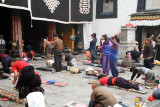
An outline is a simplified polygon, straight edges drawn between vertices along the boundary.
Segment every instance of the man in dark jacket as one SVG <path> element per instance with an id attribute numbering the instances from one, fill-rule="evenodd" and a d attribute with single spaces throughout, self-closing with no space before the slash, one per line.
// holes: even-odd
<path id="1" fill-rule="evenodd" d="M 0 60 L 2 64 L 3 68 L 3 72 L 7 73 L 11 73 L 9 69 L 10 66 L 11 68 L 11 57 L 5 54 L 0 53 Z"/>
<path id="2" fill-rule="evenodd" d="M 94 63 L 94 60 L 97 60 L 96 45 L 97 42 L 96 33 L 94 33 L 91 35 L 92 39 L 90 43 L 90 48 L 91 58 L 91 62 Z"/>
<path id="3" fill-rule="evenodd" d="M 62 40 L 58 38 L 58 34 L 55 34 L 53 35 L 54 39 L 53 47 L 54 49 L 54 54 L 55 66 L 56 72 L 61 72 L 62 70 L 62 55 L 63 41 Z"/>

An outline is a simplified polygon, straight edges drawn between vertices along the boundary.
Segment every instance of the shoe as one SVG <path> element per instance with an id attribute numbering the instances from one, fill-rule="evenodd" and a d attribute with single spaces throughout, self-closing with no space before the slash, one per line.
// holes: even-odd
<path id="1" fill-rule="evenodd" d="M 136 59 L 135 62 L 138 63 L 140 62 L 139 59 Z"/>

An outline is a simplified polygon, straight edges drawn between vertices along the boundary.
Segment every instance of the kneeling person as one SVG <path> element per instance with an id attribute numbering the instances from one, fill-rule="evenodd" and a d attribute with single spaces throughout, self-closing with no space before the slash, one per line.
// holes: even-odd
<path id="1" fill-rule="evenodd" d="M 0 53 L 0 60 L 2 64 L 3 68 L 3 72 L 7 73 L 11 73 L 9 68 L 11 67 L 11 63 L 10 65 L 11 61 L 11 57 L 6 54 L 4 54 Z"/>
<path id="2" fill-rule="evenodd" d="M 148 80 L 155 81 L 155 76 L 154 72 L 150 69 L 143 67 L 133 67 L 130 69 L 130 73 L 131 71 L 133 73 L 131 77 L 131 82 L 134 78 L 135 81 L 138 77 L 139 78 L 140 75 L 143 74 L 145 75 L 145 85 L 147 81 Z M 137 73 L 137 76 L 135 80 L 134 77 L 136 76 Z"/>
<path id="3" fill-rule="evenodd" d="M 94 81 L 92 82 L 91 83 L 92 89 L 93 91 L 91 95 L 91 100 L 89 104 L 89 107 L 96 107 L 94 106 L 99 107 L 104 107 L 113 106 L 118 103 L 117 102 L 117 101 L 114 96 L 105 89 L 106 88 L 101 87 L 98 81 Z"/>
<path id="4" fill-rule="evenodd" d="M 16 87 L 19 91 L 19 98 L 25 98 L 29 93 L 33 91 L 35 87 L 39 87 L 41 86 L 41 82 L 40 75 L 38 73 L 34 72 L 34 68 L 31 66 L 25 61 L 16 61 L 16 59 L 11 59 L 12 71 L 14 74 L 14 79 L 12 83 L 15 84 L 17 80 L 18 74 L 17 72 L 19 72 L 19 76 L 18 81 Z"/>
<path id="5" fill-rule="evenodd" d="M 77 66 L 76 58 L 70 53 L 63 53 L 63 64 L 66 60 L 67 64 L 67 66 Z"/>

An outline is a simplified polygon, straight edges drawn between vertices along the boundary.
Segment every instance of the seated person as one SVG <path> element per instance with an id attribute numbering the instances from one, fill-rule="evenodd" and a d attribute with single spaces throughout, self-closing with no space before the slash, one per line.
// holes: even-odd
<path id="1" fill-rule="evenodd" d="M 155 76 L 154 72 L 150 69 L 143 67 L 132 67 L 131 69 L 130 67 L 130 72 L 132 72 L 133 73 L 131 77 L 131 82 L 134 78 L 135 81 L 138 77 L 139 78 L 140 75 L 143 74 L 145 75 L 145 85 L 147 81 L 148 80 L 155 81 Z M 135 80 L 134 77 L 136 76 L 137 73 L 137 76 Z"/>
<path id="2" fill-rule="evenodd" d="M 91 83 L 92 89 L 93 91 L 91 95 L 91 100 L 89 104 L 89 107 L 107 107 L 111 106 L 111 107 L 115 105 L 116 103 L 117 105 L 117 101 L 113 95 L 107 91 L 108 90 L 103 87 L 101 87 L 98 81 L 94 81 L 92 82 Z"/>
<path id="3" fill-rule="evenodd" d="M 62 54 L 63 56 L 63 64 L 66 60 L 67 63 L 67 66 L 77 66 L 76 58 L 70 53 L 64 53 Z"/>
<path id="4" fill-rule="evenodd" d="M 10 64 L 11 60 L 11 57 L 6 54 L 4 54 L 0 53 L 0 61 L 2 64 L 3 68 L 3 72 L 6 73 L 11 73 L 9 68 L 11 67 L 11 62 Z"/>
<path id="5" fill-rule="evenodd" d="M 131 89 L 132 88 L 136 90 L 141 90 L 140 87 L 140 85 L 138 84 L 133 84 L 125 79 L 120 77 L 111 77 L 105 76 L 101 74 L 101 75 L 98 76 L 98 77 L 100 84 L 105 85 L 112 86 L 116 86 L 127 89 Z"/>
<path id="6" fill-rule="evenodd" d="M 127 52 L 126 53 L 126 58 L 127 56 L 129 63 L 130 61 L 130 59 L 135 60 L 135 62 L 139 63 L 140 62 L 139 59 L 141 54 L 138 48 L 138 46 L 136 46 L 133 48 L 135 49 Z"/>

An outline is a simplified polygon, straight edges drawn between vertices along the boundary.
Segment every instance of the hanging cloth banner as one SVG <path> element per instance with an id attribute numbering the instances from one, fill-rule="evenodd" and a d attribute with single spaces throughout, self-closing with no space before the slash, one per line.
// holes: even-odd
<path id="1" fill-rule="evenodd" d="M 31 19 L 36 20 L 49 21 L 53 22 L 57 22 L 66 24 L 73 23 L 87 23 L 92 21 L 93 19 L 93 0 L 0 0 L 0 6 L 4 7 L 20 9 L 26 10 L 30 11 L 31 15 Z"/>
<path id="2" fill-rule="evenodd" d="M 92 3 L 93 5 L 93 0 L 72 0 L 71 3 L 71 22 L 88 22 L 92 21 L 93 15 L 93 10 L 92 12 L 93 7 Z"/>
<path id="3" fill-rule="evenodd" d="M 4 7 L 13 8 L 19 9 L 28 10 L 28 0 L 0 0 L 0 6 Z"/>
<path id="4" fill-rule="evenodd" d="M 68 22 L 69 18 L 69 0 L 31 0 L 31 5 L 32 19 L 38 20 L 51 21 L 59 22 L 63 23 Z"/>

